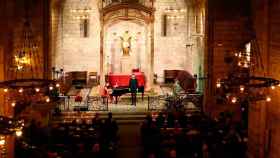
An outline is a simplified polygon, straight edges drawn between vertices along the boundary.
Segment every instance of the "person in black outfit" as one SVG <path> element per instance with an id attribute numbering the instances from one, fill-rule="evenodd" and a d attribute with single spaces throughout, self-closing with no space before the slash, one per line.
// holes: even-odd
<path id="1" fill-rule="evenodd" d="M 103 131 L 104 137 L 105 135 L 109 142 L 110 141 L 116 139 L 117 134 L 118 130 L 118 126 L 115 120 L 113 119 L 112 114 L 111 112 L 108 113 L 108 117 L 105 121 L 103 127 Z"/>
<path id="2" fill-rule="evenodd" d="M 136 107 L 136 96 L 138 89 L 138 82 L 135 75 L 133 74 L 132 73 L 131 78 L 129 82 L 129 88 L 131 95 L 131 105 L 135 105 Z"/>

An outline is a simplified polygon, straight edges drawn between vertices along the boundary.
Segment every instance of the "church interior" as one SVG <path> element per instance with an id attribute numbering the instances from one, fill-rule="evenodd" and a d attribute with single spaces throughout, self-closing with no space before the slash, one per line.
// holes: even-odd
<path id="1" fill-rule="evenodd" d="M 236 0 L 232 1 L 218 0 L 0 0 L 0 80 L 0 158 L 124 158 L 128 157 L 141 158 L 276 158 L 280 155 L 278 148 L 280 141 L 279 101 L 280 89 L 280 30 L 278 26 L 280 22 L 280 0 Z"/>

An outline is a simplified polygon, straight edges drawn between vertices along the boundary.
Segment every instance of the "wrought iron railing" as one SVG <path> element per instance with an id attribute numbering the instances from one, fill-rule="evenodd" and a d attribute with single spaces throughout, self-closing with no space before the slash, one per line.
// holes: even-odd
<path id="1" fill-rule="evenodd" d="M 108 111 L 108 99 L 107 97 L 93 96 L 95 97 L 90 96 L 92 97 L 88 97 L 88 99 L 87 103 L 90 111 Z"/>
<path id="2" fill-rule="evenodd" d="M 196 94 L 183 94 L 174 98 L 173 96 L 159 95 L 148 96 L 148 102 L 143 102 L 144 104 L 147 103 L 146 105 L 141 105 L 143 106 L 147 106 L 147 112 L 150 111 L 159 111 L 164 110 L 168 111 L 173 110 L 191 110 L 202 111 L 202 104 L 203 98 L 202 94 L 194 93 Z M 107 97 L 95 96 L 88 96 L 84 99 L 81 101 L 77 101 L 75 100 L 75 96 L 62 96 L 60 99 L 60 103 L 58 108 L 62 111 L 109 111 L 109 102 Z"/>
<path id="3" fill-rule="evenodd" d="M 85 100 L 84 98 L 82 101 L 77 101 L 75 100 L 75 96 L 61 96 L 60 101 L 59 107 L 60 111 L 108 111 L 108 99 L 109 98 L 96 96 L 97 97 L 87 96 Z"/>
<path id="4" fill-rule="evenodd" d="M 189 110 L 202 111 L 203 97 L 203 95 L 198 93 L 195 93 L 191 94 L 182 94 L 178 96 L 174 97 L 174 96 L 163 95 L 151 96 L 148 97 L 148 111 L 154 111 L 163 110 L 168 111 L 181 110 L 185 110 L 185 111 Z"/>
<path id="5" fill-rule="evenodd" d="M 148 96 L 148 111 L 154 111 L 163 110 L 165 105 L 165 96 L 161 95 L 158 95 L 154 96 Z"/>

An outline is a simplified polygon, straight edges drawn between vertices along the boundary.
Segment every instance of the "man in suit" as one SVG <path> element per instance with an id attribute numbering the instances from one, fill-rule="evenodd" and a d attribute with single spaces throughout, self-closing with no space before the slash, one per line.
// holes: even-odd
<path id="1" fill-rule="evenodd" d="M 136 97 L 138 89 L 138 82 L 136 78 L 135 74 L 132 74 L 129 82 L 129 90 L 131 94 L 131 105 L 135 105 L 136 107 Z"/>

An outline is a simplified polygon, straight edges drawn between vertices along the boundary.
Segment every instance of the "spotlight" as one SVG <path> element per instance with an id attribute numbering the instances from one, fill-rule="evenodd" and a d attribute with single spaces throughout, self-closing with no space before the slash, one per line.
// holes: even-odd
<path id="1" fill-rule="evenodd" d="M 51 86 L 50 85 L 49 90 L 53 90 L 53 86 Z"/>
<path id="2" fill-rule="evenodd" d="M 48 104 L 50 102 L 50 98 L 47 98 L 46 101 Z"/>
<path id="3" fill-rule="evenodd" d="M 275 88 L 274 84 L 273 86 L 272 84 L 271 89 L 274 90 Z"/>
<path id="4" fill-rule="evenodd" d="M 17 91 L 20 93 L 23 93 L 24 89 L 23 91 L 23 88 L 21 88 Z"/>

